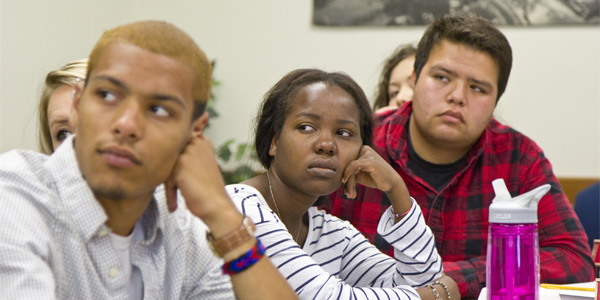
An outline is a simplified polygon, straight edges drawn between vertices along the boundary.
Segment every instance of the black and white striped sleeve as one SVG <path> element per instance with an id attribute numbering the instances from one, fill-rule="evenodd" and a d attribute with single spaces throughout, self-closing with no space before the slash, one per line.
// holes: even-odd
<path id="1" fill-rule="evenodd" d="M 396 262 L 396 271 L 400 274 L 402 279 L 401 284 L 406 284 L 417 287 L 432 283 L 436 279 L 442 276 L 443 270 L 441 257 L 437 251 L 433 234 L 431 230 L 426 224 L 419 207 L 413 199 L 413 205 L 407 215 L 401 220 L 394 225 L 394 218 L 391 207 L 386 210 L 382 216 L 377 228 L 378 232 L 388 243 L 394 247 L 394 254 Z"/>

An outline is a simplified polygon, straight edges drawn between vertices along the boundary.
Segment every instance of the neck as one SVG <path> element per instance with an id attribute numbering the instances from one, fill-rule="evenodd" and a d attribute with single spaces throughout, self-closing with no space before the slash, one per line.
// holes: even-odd
<path id="1" fill-rule="evenodd" d="M 435 141 L 431 141 L 424 137 L 419 131 L 415 122 L 411 116 L 410 120 L 409 133 L 414 151 L 419 155 L 419 157 L 428 162 L 435 164 L 449 164 L 457 161 L 467 154 L 473 144 L 465 145 L 461 145 L 454 143 L 439 143 Z"/>
<path id="2" fill-rule="evenodd" d="M 306 230 L 308 222 L 307 215 L 307 211 L 318 198 L 311 195 L 301 193 L 294 190 L 281 181 L 277 174 L 272 169 L 268 169 L 269 175 L 266 173 L 259 175 L 243 183 L 245 183 L 254 187 L 262 194 L 270 208 L 277 214 L 288 230 L 296 242 L 301 246 L 306 236 Z"/>
<path id="3" fill-rule="evenodd" d="M 134 226 L 146 209 L 152 197 L 146 197 L 140 200 L 136 199 L 126 199 L 118 200 L 96 197 L 104 209 L 108 217 L 106 225 L 111 228 L 112 232 L 118 235 L 125 236 L 129 235 L 133 229 Z"/>

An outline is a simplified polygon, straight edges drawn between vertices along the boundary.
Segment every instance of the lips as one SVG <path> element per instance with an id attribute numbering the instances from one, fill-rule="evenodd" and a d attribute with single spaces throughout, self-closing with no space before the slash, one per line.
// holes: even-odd
<path id="1" fill-rule="evenodd" d="M 337 170 L 337 165 L 330 160 L 318 159 L 308 165 L 308 171 L 313 174 L 318 176 L 325 177 L 331 177 L 335 175 Z"/>
<path id="2" fill-rule="evenodd" d="M 123 147 L 117 146 L 109 146 L 101 149 L 99 152 L 104 160 L 110 165 L 118 167 L 128 167 L 136 165 L 141 165 L 141 162 L 136 156 L 133 152 Z"/>
<path id="3" fill-rule="evenodd" d="M 441 114 L 442 117 L 447 117 L 459 120 L 459 121 L 464 122 L 464 118 L 461 112 L 459 111 L 455 111 L 449 110 Z"/>

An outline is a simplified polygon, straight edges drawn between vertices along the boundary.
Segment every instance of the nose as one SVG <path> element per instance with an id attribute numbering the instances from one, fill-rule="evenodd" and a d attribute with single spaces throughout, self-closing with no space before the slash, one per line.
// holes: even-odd
<path id="1" fill-rule="evenodd" d="M 332 135 L 332 134 L 325 132 L 321 132 L 318 137 L 317 141 L 315 143 L 315 152 L 319 154 L 322 154 L 333 155 L 338 152 L 337 151 L 337 146 Z"/>
<path id="2" fill-rule="evenodd" d="M 397 94 L 394 98 L 390 99 L 390 106 L 400 107 L 401 106 L 406 102 L 411 100 L 413 95 L 413 88 L 409 86 L 405 85 L 403 85 L 400 89 Z"/>
<path id="3" fill-rule="evenodd" d="M 448 95 L 447 101 L 450 103 L 455 103 L 460 106 L 462 106 L 466 105 L 466 90 L 469 86 L 466 84 L 456 83 L 449 94 Z"/>
<path id="4" fill-rule="evenodd" d="M 138 104 L 134 101 L 123 101 L 120 106 L 116 120 L 113 123 L 111 128 L 113 133 L 117 138 L 119 140 L 123 142 L 130 142 L 139 140 L 142 136 L 144 126 L 143 113 Z"/>

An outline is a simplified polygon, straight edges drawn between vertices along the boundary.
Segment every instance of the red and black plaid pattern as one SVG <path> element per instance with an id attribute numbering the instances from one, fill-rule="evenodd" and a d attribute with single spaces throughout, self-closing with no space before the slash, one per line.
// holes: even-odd
<path id="1" fill-rule="evenodd" d="M 444 262 L 445 273 L 456 281 L 463 297 L 477 298 L 481 289 L 485 284 L 485 272 L 488 229 L 488 208 L 495 196 L 491 183 L 494 179 L 503 178 L 512 196 L 524 193 L 543 184 L 549 183 L 552 189 L 540 201 L 538 206 L 541 282 L 564 283 L 590 281 L 594 279 L 592 259 L 586 236 L 572 207 L 563 192 L 549 162 L 538 145 L 529 138 L 509 127 L 492 120 L 468 154 L 466 160 L 450 183 L 439 193 L 407 167 L 408 158 L 407 143 L 407 124 L 413 107 L 409 104 L 395 111 L 385 113 L 376 117 L 373 148 L 396 169 L 405 182 L 411 195 L 421 207 L 425 219 L 435 236 L 436 246 Z M 345 199 L 342 189 L 331 195 L 332 200 L 325 204 L 324 208 L 340 218 L 348 220 L 372 242 L 384 252 L 391 253 L 392 249 L 376 232 L 379 218 L 390 203 L 385 194 L 380 191 L 359 186 L 357 199 Z"/>

